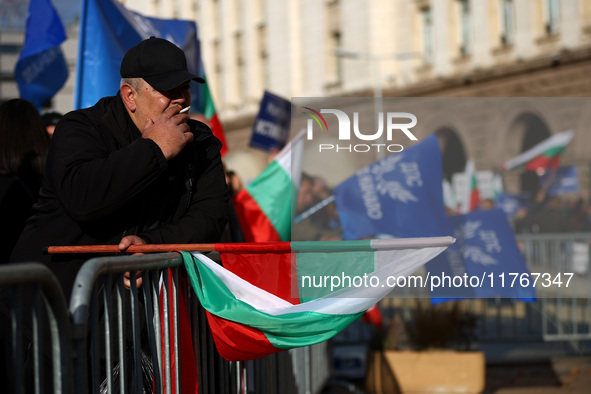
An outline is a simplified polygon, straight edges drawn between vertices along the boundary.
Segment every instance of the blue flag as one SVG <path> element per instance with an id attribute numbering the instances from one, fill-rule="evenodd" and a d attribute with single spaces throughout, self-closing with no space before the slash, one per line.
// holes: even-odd
<path id="1" fill-rule="evenodd" d="M 260 110 L 253 126 L 253 130 L 249 146 L 267 151 L 277 150 L 282 148 L 286 144 L 289 132 L 291 113 L 291 103 L 287 100 L 265 90 L 260 106 Z"/>
<path id="2" fill-rule="evenodd" d="M 443 176 L 441 155 L 438 141 L 436 135 L 432 135 L 421 142 L 399 153 L 394 153 L 363 169 L 336 187 L 333 192 L 345 239 L 350 240 L 379 235 L 385 235 L 397 237 L 418 237 L 451 235 L 445 213 L 442 192 L 442 182 Z"/>
<path id="3" fill-rule="evenodd" d="M 526 192 L 518 194 L 501 193 L 496 197 L 495 204 L 497 207 L 504 211 L 510 221 L 514 217 L 517 212 L 523 209 L 527 209 L 529 206 L 530 197 L 530 193 Z"/>
<path id="4" fill-rule="evenodd" d="M 77 70 L 77 78 L 74 109 L 85 108 L 93 105 L 102 97 L 115 95 L 118 90 L 121 77 L 119 72 L 121 62 L 127 50 L 151 36 L 167 39 L 184 50 L 187 60 L 188 70 L 198 75 L 203 75 L 199 71 L 199 44 L 197 40 L 197 27 L 195 22 L 180 20 L 150 18 L 126 9 L 122 4 L 113 0 L 84 0 L 81 14 L 80 37 Z M 192 84 L 192 97 L 199 97 L 198 93 L 193 91 L 200 84 Z"/>
<path id="5" fill-rule="evenodd" d="M 577 166 L 569 166 L 565 167 L 560 167 L 557 169 L 551 184 L 547 192 L 547 196 L 554 196 L 572 193 L 576 193 L 580 192 L 579 177 Z M 540 187 L 543 187 L 552 173 L 548 172 L 539 177 Z"/>
<path id="6" fill-rule="evenodd" d="M 448 299 L 504 297 L 531 300 L 537 296 L 533 285 L 535 277 L 531 276 L 508 221 L 505 213 L 499 209 L 473 211 L 464 215 L 454 215 L 447 217 L 457 242 L 426 265 L 430 280 L 430 288 L 434 304 Z"/>
<path id="7" fill-rule="evenodd" d="M 57 13 L 49 0 L 30 0 L 29 15 L 27 20 L 25 40 L 22 52 L 16 64 L 14 73 L 19 89 L 21 98 L 29 101 L 38 107 L 50 99 L 59 91 L 66 81 L 68 76 L 68 67 L 60 45 L 66 38 L 64 27 Z"/>

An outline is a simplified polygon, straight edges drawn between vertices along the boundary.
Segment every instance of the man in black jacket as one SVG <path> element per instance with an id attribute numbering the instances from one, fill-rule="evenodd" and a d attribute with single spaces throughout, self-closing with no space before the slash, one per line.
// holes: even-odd
<path id="1" fill-rule="evenodd" d="M 152 37 L 131 48 L 126 54 L 121 65 L 121 85 L 117 96 L 104 98 L 91 108 L 70 112 L 63 117 L 54 134 L 38 202 L 12 254 L 11 261 L 44 261 L 56 274 L 68 299 L 78 269 L 88 256 L 43 255 L 42 250 L 45 246 L 64 245 L 117 244 L 123 253 L 131 245 L 158 243 L 193 243 L 218 241 L 226 223 L 228 196 L 220 154 L 221 143 L 203 123 L 189 119 L 189 115 L 181 112 L 191 102 L 190 85 L 191 80 L 203 83 L 203 79 L 187 71 L 186 59 L 182 50 L 166 40 Z"/>

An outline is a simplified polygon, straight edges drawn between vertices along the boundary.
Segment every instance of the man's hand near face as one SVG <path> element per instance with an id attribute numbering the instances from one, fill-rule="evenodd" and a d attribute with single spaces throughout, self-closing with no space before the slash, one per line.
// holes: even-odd
<path id="1" fill-rule="evenodd" d="M 159 118 L 154 121 L 147 119 L 145 125 L 142 137 L 151 139 L 159 146 L 167 160 L 174 158 L 181 152 L 186 145 L 192 141 L 194 137 L 187 123 L 190 115 L 179 113 L 181 106 L 177 104 L 173 104 L 166 109 Z"/>

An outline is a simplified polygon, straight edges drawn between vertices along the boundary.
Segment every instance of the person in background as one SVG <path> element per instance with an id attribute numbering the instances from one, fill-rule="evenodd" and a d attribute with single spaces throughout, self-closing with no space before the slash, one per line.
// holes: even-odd
<path id="1" fill-rule="evenodd" d="M 297 241 L 327 241 L 340 240 L 342 232 L 338 215 L 334 202 L 329 203 L 316 211 L 312 213 L 307 211 L 311 208 L 324 201 L 332 195 L 332 191 L 323 178 L 302 173 L 298 194 L 297 205 L 297 215 L 310 214 L 292 226 L 292 240 Z"/>
<path id="2" fill-rule="evenodd" d="M 489 198 L 488 198 L 481 200 L 481 201 L 478 207 L 479 210 L 490 210 L 495 208 L 495 204 L 493 200 Z"/>
<path id="3" fill-rule="evenodd" d="M 314 205 L 314 191 L 313 193 L 314 180 L 311 176 L 305 173 L 302 173 L 298 191 L 296 210 L 296 214 L 300 214 L 303 213 Z"/>
<path id="4" fill-rule="evenodd" d="M 232 199 L 241 191 L 243 187 L 242 182 L 240 177 L 235 171 L 231 170 L 230 170 L 226 172 L 226 180 L 229 188 L 230 196 Z"/>
<path id="5" fill-rule="evenodd" d="M 7 263 L 11 253 L 20 233 L 24 228 L 26 219 L 31 215 L 33 205 L 37 200 L 49 147 L 49 139 L 42 122 L 40 114 L 34 105 L 26 100 L 14 99 L 0 105 L 0 218 L 1 222 L 0 239 L 0 263 Z"/>
<path id="6" fill-rule="evenodd" d="M 571 228 L 572 232 L 580 232 L 585 233 L 591 231 L 591 222 L 587 215 L 588 209 L 588 198 L 581 197 L 574 201 L 573 201 L 569 207 L 568 214 L 568 218 Z"/>
<path id="7" fill-rule="evenodd" d="M 25 100 L 19 99 L 13 99 L 0 105 L 0 264 L 8 263 L 11 253 L 20 233 L 24 227 L 26 220 L 31 214 L 33 204 L 37 199 L 49 147 L 49 138 L 43 125 L 39 112 L 33 104 Z M 5 392 L 13 392 L 11 380 L 13 376 L 11 352 L 12 348 L 10 300 L 9 292 L 0 287 L 0 379 L 3 383 Z"/>
<path id="8" fill-rule="evenodd" d="M 516 233 L 559 233 L 572 232 L 573 230 L 568 218 L 564 211 L 564 204 L 558 196 L 548 196 L 546 189 L 542 188 L 536 195 L 534 202 L 530 208 L 524 214 L 520 214 L 520 218 L 515 221 L 515 229 Z"/>
<path id="9" fill-rule="evenodd" d="M 224 231 L 221 242 L 226 243 L 234 243 L 245 242 L 244 236 L 234 205 L 234 199 L 238 193 L 242 188 L 242 182 L 238 174 L 232 170 L 225 170 L 225 176 L 228 187 L 228 191 L 230 199 L 229 201 L 228 218 L 228 223 Z"/>
<path id="10" fill-rule="evenodd" d="M 49 111 L 51 112 L 47 112 L 42 115 L 43 124 L 50 138 L 52 137 L 56 126 L 59 121 L 63 116 L 61 113 L 53 111 Z"/>

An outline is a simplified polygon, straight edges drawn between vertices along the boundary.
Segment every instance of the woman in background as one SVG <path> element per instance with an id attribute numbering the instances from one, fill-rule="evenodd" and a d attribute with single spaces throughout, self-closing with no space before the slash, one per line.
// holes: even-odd
<path id="1" fill-rule="evenodd" d="M 32 205 L 37 201 L 37 197 L 41 182 L 50 140 L 43 124 L 41 116 L 35 106 L 26 100 L 18 99 L 12 99 L 0 105 L 0 263 L 6 263 L 27 219 L 31 214 Z"/>

